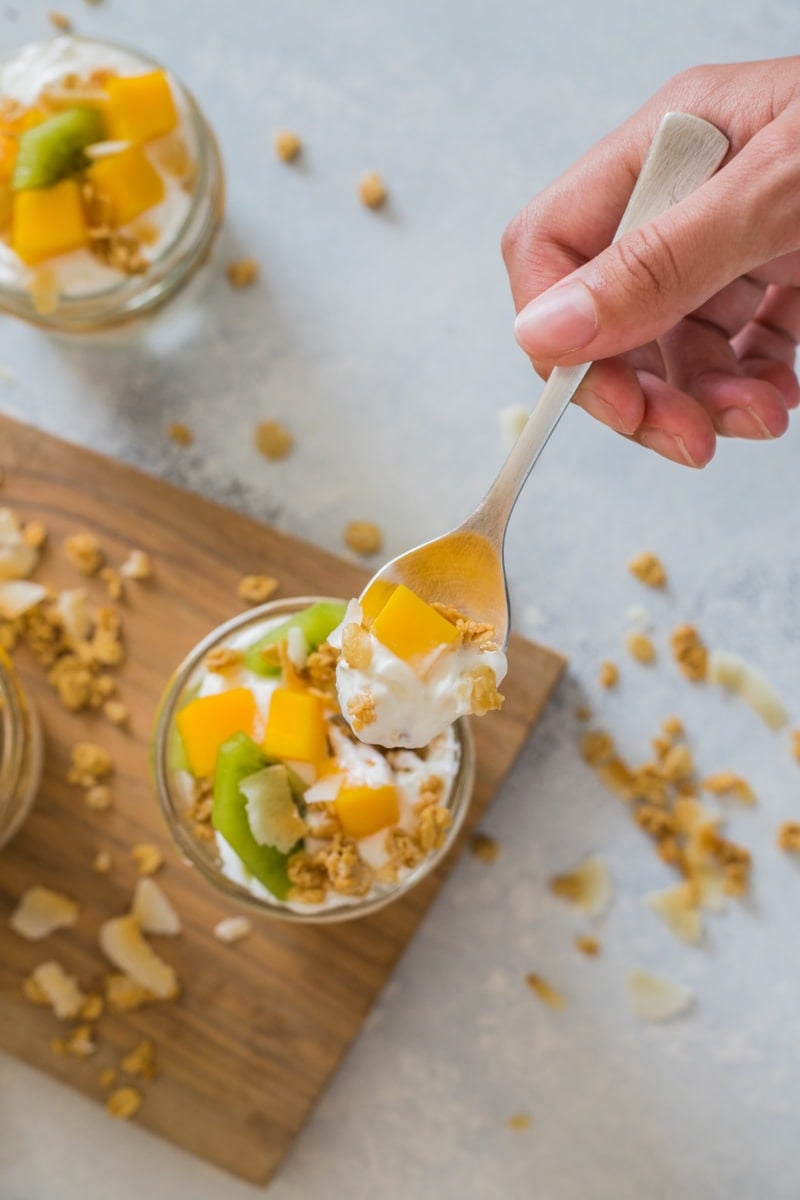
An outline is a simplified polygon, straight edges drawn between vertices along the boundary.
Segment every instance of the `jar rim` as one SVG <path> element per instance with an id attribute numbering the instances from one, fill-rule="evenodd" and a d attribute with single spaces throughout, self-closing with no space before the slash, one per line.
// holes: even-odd
<path id="1" fill-rule="evenodd" d="M 27 815 L 35 797 L 42 755 L 41 732 L 37 715 L 24 694 L 15 668 L 5 650 L 0 647 L 0 848 L 15 834 Z"/>
<path id="2" fill-rule="evenodd" d="M 184 688 L 208 651 L 233 634 L 266 618 L 288 615 L 319 601 L 341 602 L 341 597 L 312 595 L 275 600 L 242 612 L 216 627 L 191 650 L 178 666 L 168 682 L 157 711 L 152 754 L 152 769 L 161 813 L 174 844 L 182 857 L 198 870 L 211 885 L 231 898 L 275 919 L 298 924 L 328 924 L 353 919 L 373 913 L 403 896 L 432 872 L 449 851 L 457 838 L 470 807 L 475 773 L 475 748 L 469 720 L 461 716 L 453 725 L 459 745 L 459 764 L 448 798 L 452 821 L 441 846 L 428 855 L 400 881 L 376 895 L 320 911 L 305 912 L 290 908 L 277 899 L 271 902 L 231 879 L 218 866 L 214 867 L 202 853 L 203 843 L 191 834 L 182 818 L 171 787 L 169 759 L 170 738 Z"/>

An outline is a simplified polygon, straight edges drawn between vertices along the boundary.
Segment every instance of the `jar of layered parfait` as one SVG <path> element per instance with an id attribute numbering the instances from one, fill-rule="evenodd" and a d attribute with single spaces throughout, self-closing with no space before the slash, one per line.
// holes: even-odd
<path id="1" fill-rule="evenodd" d="M 207 256 L 221 220 L 224 202 L 224 177 L 216 140 L 195 100 L 170 71 L 140 53 L 112 43 L 71 36 L 25 46 L 0 64 L 0 308 L 58 332 L 96 332 L 156 308 L 186 283 Z"/>
<path id="2" fill-rule="evenodd" d="M 387 749 L 360 741 L 340 712 L 336 688 L 336 668 L 340 653 L 329 641 L 344 619 L 347 605 L 335 599 L 304 598 L 268 603 L 217 628 L 188 655 L 169 684 L 160 707 L 153 747 L 154 778 L 163 812 L 178 850 L 224 893 L 281 919 L 304 922 L 339 921 L 372 912 L 408 891 L 434 867 L 452 844 L 467 812 L 473 784 L 474 752 L 468 723 L 459 719 L 422 747 Z"/>
<path id="3" fill-rule="evenodd" d="M 43 754 L 42 735 L 37 712 L 28 700 L 8 655 L 0 647 L 0 848 L 17 832 L 28 813 L 35 798 L 41 776 Z"/>

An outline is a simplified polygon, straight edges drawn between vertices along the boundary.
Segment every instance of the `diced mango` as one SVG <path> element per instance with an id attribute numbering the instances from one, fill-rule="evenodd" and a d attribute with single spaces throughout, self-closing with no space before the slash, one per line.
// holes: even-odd
<path id="1" fill-rule="evenodd" d="M 158 137 L 170 132 L 179 121 L 171 86 L 164 70 L 156 70 L 145 74 L 133 76 L 114 76 L 105 84 L 109 99 L 106 112 L 110 139 L 138 143 Z"/>
<path id="2" fill-rule="evenodd" d="M 110 205 L 112 224 L 124 225 L 163 200 L 165 192 L 163 181 L 142 147 L 135 144 L 120 153 L 106 156 L 96 161 L 88 171 L 88 178 Z"/>
<path id="3" fill-rule="evenodd" d="M 396 788 L 392 785 L 373 787 L 358 785 L 345 785 L 340 790 L 335 801 L 335 808 L 345 834 L 353 838 L 367 837 L 397 822 L 399 818 L 399 803 Z"/>
<path id="4" fill-rule="evenodd" d="M 13 194 L 8 183 L 0 183 L 0 233 L 5 233 L 11 223 L 13 211 Z"/>
<path id="5" fill-rule="evenodd" d="M 359 600 L 363 619 L 367 625 L 371 625 L 382 609 L 397 585 L 383 579 L 375 579 L 370 584 Z"/>
<path id="6" fill-rule="evenodd" d="M 11 180 L 17 155 L 18 142 L 16 138 L 4 133 L 0 133 L 0 182 L 6 183 Z"/>
<path id="7" fill-rule="evenodd" d="M 263 748 L 268 757 L 311 763 L 315 765 L 322 764 L 328 757 L 326 730 L 323 704 L 320 697 L 307 692 L 278 688 L 272 693 L 267 719 Z"/>
<path id="8" fill-rule="evenodd" d="M 245 688 L 235 688 L 224 692 L 197 698 L 184 707 L 177 715 L 176 724 L 182 739 L 191 773 L 197 777 L 207 777 L 213 773 L 219 747 L 236 733 L 244 733 L 253 737 L 256 714 L 256 703 L 253 693 Z"/>
<path id="9" fill-rule="evenodd" d="M 50 258 L 85 246 L 89 238 L 81 200 L 80 187 L 75 179 L 66 179 L 53 186 L 19 191 L 13 196 L 11 247 L 26 264 L 33 265 Z"/>
<path id="10" fill-rule="evenodd" d="M 409 661 L 426 656 L 439 646 L 454 644 L 458 639 L 459 635 L 455 625 L 444 617 L 404 585 L 398 585 L 380 611 L 372 626 L 372 633 L 380 642 L 400 658 Z"/>

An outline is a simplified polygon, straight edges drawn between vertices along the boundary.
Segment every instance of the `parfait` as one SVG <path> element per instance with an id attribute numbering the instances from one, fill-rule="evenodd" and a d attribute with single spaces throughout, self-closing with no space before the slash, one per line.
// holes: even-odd
<path id="1" fill-rule="evenodd" d="M 170 72 L 135 52 L 111 44 L 69 36 L 27 46 L 0 66 L 0 303 L 12 312 L 56 329 L 91 331 L 155 306 L 182 284 L 208 251 L 222 213 L 222 173 L 214 138 L 192 98 Z"/>

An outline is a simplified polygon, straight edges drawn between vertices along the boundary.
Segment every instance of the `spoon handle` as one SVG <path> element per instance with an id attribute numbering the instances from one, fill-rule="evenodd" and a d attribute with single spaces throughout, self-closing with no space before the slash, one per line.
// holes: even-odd
<path id="1" fill-rule="evenodd" d="M 634 228 L 653 219 L 689 195 L 713 175 L 724 158 L 729 146 L 727 138 L 711 124 L 691 114 L 668 113 L 661 120 L 613 240 L 617 240 Z M 586 363 L 553 370 L 522 432 L 485 497 L 466 525 L 479 530 L 500 548 L 511 511 L 532 468 L 591 365 Z"/>

